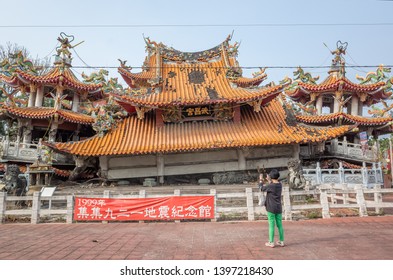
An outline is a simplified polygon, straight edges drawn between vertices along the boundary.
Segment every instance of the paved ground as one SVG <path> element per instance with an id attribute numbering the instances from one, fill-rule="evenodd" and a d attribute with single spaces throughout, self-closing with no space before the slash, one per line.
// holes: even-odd
<path id="1" fill-rule="evenodd" d="M 26 224 L 6 224 L 0 225 L 0 260 L 40 260 L 45 259 L 58 260 L 69 259 L 73 260 L 112 259 L 120 260 L 124 259 L 151 260 L 161 259 L 170 260 L 207 259 L 212 260 L 259 259 L 311 260 L 315 259 L 326 260 L 330 259 L 367 260 L 384 259 L 393 260 L 393 216 L 383 216 L 379 217 L 365 217 L 337 218 L 299 221 L 284 221 L 285 234 L 287 246 L 283 247 L 269 248 L 264 246 L 267 236 L 268 226 L 267 221 L 247 222 L 229 222 L 145 223 L 108 223 L 40 224 L 36 225 Z"/>

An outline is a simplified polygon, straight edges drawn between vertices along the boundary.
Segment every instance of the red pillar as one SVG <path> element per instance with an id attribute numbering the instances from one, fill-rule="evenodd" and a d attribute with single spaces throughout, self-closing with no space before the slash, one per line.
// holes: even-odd
<path id="1" fill-rule="evenodd" d="M 156 109 L 155 114 L 156 112 L 156 127 L 163 127 L 164 125 L 163 117 L 162 116 L 163 111 L 159 109 Z"/>

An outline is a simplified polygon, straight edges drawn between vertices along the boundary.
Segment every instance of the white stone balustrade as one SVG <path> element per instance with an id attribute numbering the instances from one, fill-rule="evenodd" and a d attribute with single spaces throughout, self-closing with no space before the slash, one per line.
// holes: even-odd
<path id="1" fill-rule="evenodd" d="M 337 139 L 334 139 L 330 141 L 325 143 L 327 152 L 332 155 L 342 156 L 347 158 L 364 160 L 365 161 L 377 161 L 377 152 L 375 146 L 366 148 L 368 149 L 363 150 L 361 145 L 348 142 L 345 136 L 342 142 Z M 310 145 L 308 146 L 300 146 L 300 155 L 304 157 L 309 157 L 315 155 L 315 148 Z"/>
<path id="2" fill-rule="evenodd" d="M 365 163 L 363 163 L 363 167 L 359 169 L 344 169 L 341 163 L 339 169 L 321 169 L 319 161 L 316 168 L 312 169 L 303 169 L 303 174 L 306 180 L 310 181 L 311 185 L 329 184 L 333 183 L 338 184 L 361 184 L 366 187 L 372 187 L 376 184 L 383 184 L 383 175 L 381 165 L 380 163 L 373 163 L 373 164 L 371 169 L 367 168 Z"/>

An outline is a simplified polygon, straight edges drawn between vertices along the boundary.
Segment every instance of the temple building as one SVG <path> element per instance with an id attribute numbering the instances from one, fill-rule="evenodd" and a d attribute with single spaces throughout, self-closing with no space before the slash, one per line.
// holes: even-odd
<path id="1" fill-rule="evenodd" d="M 21 51 L 13 55 L 13 61 L 7 58 L 1 63 L 0 74 L 0 81 L 3 85 L 3 92 L 9 97 L 0 106 L 0 117 L 10 123 L 17 122 L 18 129 L 16 139 L 11 139 L 7 136 L 2 137 L 1 148 L 1 161 L 7 163 L 15 163 L 21 166 L 28 166 L 38 160 L 43 161 L 53 166 L 56 173 L 68 177 L 75 164 L 72 155 L 67 155 L 55 153 L 41 145 L 41 141 L 54 142 L 76 141 L 91 137 L 96 134 L 94 128 L 97 118 L 98 110 L 96 104 L 107 104 L 105 93 L 108 84 L 105 78 L 106 72 L 93 73 L 90 77 L 82 73 L 84 81 L 80 81 L 73 72 L 71 63 L 72 59 L 70 50 L 75 46 L 70 45 L 75 38 L 62 33 L 58 36 L 59 46 L 56 50 L 54 65 L 43 71 L 39 71 L 39 67 L 35 67 L 32 62 L 24 57 Z"/>
<path id="2" fill-rule="evenodd" d="M 324 127 L 338 127 L 342 125 L 355 125 L 356 129 L 351 130 L 334 140 L 318 145 L 313 145 L 302 146 L 301 157 L 309 159 L 318 158 L 319 160 L 337 158 L 346 161 L 350 164 L 357 164 L 361 166 L 363 162 L 371 163 L 378 162 L 378 147 L 367 147 L 367 140 L 371 137 L 375 139 L 382 135 L 392 132 L 393 117 L 388 113 L 393 106 L 386 103 L 392 93 L 392 79 L 385 74 L 391 70 L 380 65 L 376 72 L 370 72 L 364 77 L 356 75 L 357 83 L 350 81 L 346 76 L 346 67 L 344 55 L 348 44 L 338 41 L 336 50 L 331 52 L 333 57 L 327 78 L 317 84 L 319 77 L 313 77 L 310 73 L 306 73 L 300 66 L 294 73 L 294 80 L 285 90 L 286 95 L 292 100 L 294 105 L 298 110 L 296 116 L 297 121 L 309 125 Z M 362 133 L 364 136 L 362 148 L 360 145 Z M 382 104 L 383 108 L 374 107 L 374 104 Z M 366 113 L 364 108 L 371 108 Z"/>
<path id="3" fill-rule="evenodd" d="M 192 175 L 198 178 L 209 178 L 215 183 L 227 183 L 229 174 L 234 173 L 236 178 L 243 180 L 252 172 L 262 168 L 276 168 L 287 170 L 288 159 L 299 159 L 300 145 L 312 143 L 318 144 L 347 134 L 357 126 L 352 123 L 342 124 L 333 127 L 309 125 L 304 121 L 298 119 L 283 93 L 286 87 L 290 85 L 291 79 L 286 79 L 278 84 L 272 83 L 261 85 L 266 78 L 265 69 L 261 69 L 250 78 L 244 77 L 237 61 L 238 44 L 230 44 L 230 35 L 226 40 L 217 46 L 208 50 L 197 52 L 182 52 L 145 38 L 147 54 L 141 72 L 135 72 L 122 61 L 118 71 L 130 88 L 111 92 L 111 97 L 128 112 L 128 116 L 118 122 L 110 130 L 82 141 L 64 142 L 46 142 L 45 144 L 57 152 L 74 155 L 78 159 L 99 158 L 100 176 L 110 180 L 141 178 L 157 178 L 159 183 L 164 183 L 171 178 Z M 307 100 L 308 96 L 299 89 L 291 97 Z"/>

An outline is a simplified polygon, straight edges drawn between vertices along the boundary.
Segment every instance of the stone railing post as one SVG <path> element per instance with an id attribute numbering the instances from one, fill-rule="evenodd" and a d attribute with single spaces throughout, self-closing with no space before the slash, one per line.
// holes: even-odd
<path id="1" fill-rule="evenodd" d="M 67 198 L 67 206 L 66 223 L 68 224 L 72 224 L 73 220 L 74 201 L 74 197 L 72 195 L 68 195 Z"/>
<path id="2" fill-rule="evenodd" d="M 217 208 L 217 193 L 216 189 L 210 189 L 210 195 L 213 196 L 214 196 L 214 219 L 211 219 L 211 222 L 216 222 L 218 217 Z"/>
<path id="3" fill-rule="evenodd" d="M 286 220 L 292 220 L 292 212 L 290 196 L 290 191 L 289 186 L 284 186 L 283 189 L 283 202 L 284 210 L 283 208 L 284 218 Z"/>
<path id="4" fill-rule="evenodd" d="M 342 162 L 340 160 L 339 165 L 338 171 L 339 177 L 339 181 L 342 185 L 343 182 L 344 184 L 345 182 L 344 170 Z"/>
<path id="5" fill-rule="evenodd" d="M 320 197 L 320 201 L 322 208 L 322 218 L 328 218 L 332 217 L 330 215 L 329 207 L 328 196 L 326 190 L 321 190 Z"/>
<path id="6" fill-rule="evenodd" d="M 31 223 L 33 224 L 37 224 L 39 223 L 40 215 L 40 208 L 41 202 L 40 200 L 41 196 L 41 192 L 34 192 L 33 195 L 32 206 L 32 210 Z"/>
<path id="7" fill-rule="evenodd" d="M 8 149 L 9 151 L 10 142 L 9 135 L 7 135 L 5 139 L 5 141 L 3 147 L 3 156 L 8 156 Z"/>
<path id="8" fill-rule="evenodd" d="M 320 164 L 321 163 L 317 162 L 316 173 L 316 182 L 317 184 L 321 184 L 322 182 L 322 173 L 321 169 Z"/>
<path id="9" fill-rule="evenodd" d="M 348 203 L 348 199 L 349 197 L 348 193 L 345 193 L 344 191 L 343 196 L 343 204 L 347 204 Z M 342 184 L 342 189 L 345 191 L 349 190 L 348 189 L 348 185 L 349 184 L 346 183 Z"/>
<path id="10" fill-rule="evenodd" d="M 362 182 L 364 187 L 367 187 L 368 183 L 368 170 L 366 166 L 366 163 L 364 162 L 363 161 L 361 170 L 362 176 Z"/>
<path id="11" fill-rule="evenodd" d="M 252 188 L 246 188 L 246 200 L 248 215 L 248 220 L 250 221 L 254 221 L 255 219 L 254 213 L 253 196 Z"/>
<path id="12" fill-rule="evenodd" d="M 375 183 L 374 181 L 375 185 L 378 181 L 377 174 L 377 169 L 376 164 L 374 161 L 372 164 L 372 169 L 375 179 Z"/>
<path id="13" fill-rule="evenodd" d="M 383 173 L 381 165 L 381 162 L 378 162 L 377 165 L 377 175 L 378 173 L 376 183 L 384 184 L 382 183 L 384 183 L 383 180 Z"/>
<path id="14" fill-rule="evenodd" d="M 378 204 L 382 202 L 382 193 L 380 192 L 381 188 L 381 185 L 377 184 L 376 184 L 374 188 L 374 201 L 377 205 Z M 375 210 L 376 214 L 381 214 L 381 208 L 377 206 L 376 205 Z"/>
<path id="15" fill-rule="evenodd" d="M 343 137 L 343 143 L 342 141 L 343 145 L 343 151 L 344 155 L 348 155 L 348 144 L 346 136 Z"/>
<path id="16" fill-rule="evenodd" d="M 359 207 L 359 216 L 361 217 L 368 216 L 367 211 L 366 202 L 364 196 L 363 189 L 362 185 L 357 185 L 355 186 L 357 203 Z"/>
<path id="17" fill-rule="evenodd" d="M 20 139 L 19 134 L 15 143 L 15 148 L 14 155 L 15 157 L 19 157 L 20 141 Z"/>
<path id="18" fill-rule="evenodd" d="M 0 224 L 4 223 L 5 221 L 6 202 L 7 193 L 5 192 L 0 192 Z"/>

